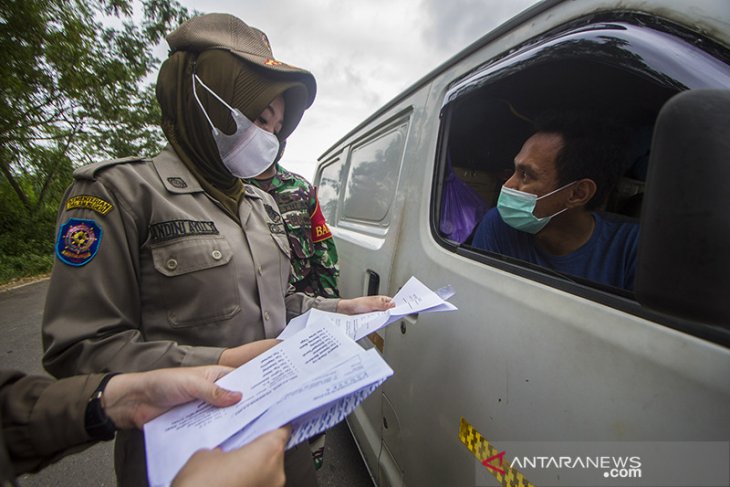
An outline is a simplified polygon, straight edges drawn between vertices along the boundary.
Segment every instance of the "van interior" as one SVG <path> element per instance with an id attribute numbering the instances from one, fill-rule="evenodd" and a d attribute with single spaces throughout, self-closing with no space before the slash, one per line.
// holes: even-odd
<path id="1" fill-rule="evenodd" d="M 608 23 L 589 17 L 507 54 L 502 58 L 476 69 L 453 86 L 444 105 L 437 178 L 438 183 L 434 211 L 438 230 L 444 244 L 471 250 L 482 255 L 486 253 L 470 245 L 481 215 L 496 204 L 502 184 L 513 174 L 513 160 L 527 138 L 534 133 L 533 120 L 544 112 L 581 112 L 612 120 L 624 128 L 628 163 L 621 179 L 600 208 L 613 219 L 639 222 L 646 183 L 655 122 L 662 107 L 675 95 L 688 89 L 730 85 L 730 63 L 727 51 L 713 46 L 688 43 L 681 31 L 672 26 L 652 25 L 645 19 L 632 18 Z M 454 213 L 443 212 L 446 201 L 445 180 L 457 178 L 463 193 L 470 193 L 472 199 L 468 209 L 474 226 L 469 234 L 467 224 L 452 221 Z M 551 274 L 550 270 L 504 256 L 488 253 L 490 257 Z M 631 299 L 631 293 L 578 279 L 578 281 Z M 467 230 L 456 233 L 451 231 L 459 225 Z"/>
<path id="2" fill-rule="evenodd" d="M 581 59 L 546 62 L 515 72 L 479 89 L 457 101 L 452 114 L 448 140 L 448 151 L 456 176 L 476 190 L 489 208 L 495 206 L 500 187 L 513 172 L 513 159 L 526 139 L 534 132 L 530 120 L 542 111 L 555 110 L 588 110 L 593 113 L 613 117 L 627 127 L 630 135 L 630 165 L 606 205 L 606 211 L 622 214 L 632 218 L 639 218 L 654 121 L 660 109 L 666 101 L 681 90 L 659 85 L 653 81 L 616 67 Z"/>

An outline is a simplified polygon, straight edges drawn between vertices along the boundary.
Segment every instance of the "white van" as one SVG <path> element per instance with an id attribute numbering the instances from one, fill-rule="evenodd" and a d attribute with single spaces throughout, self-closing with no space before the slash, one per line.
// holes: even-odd
<path id="1" fill-rule="evenodd" d="M 450 283 L 457 293 L 451 300 L 460 311 L 411 316 L 362 341 L 364 347 L 376 346 L 396 373 L 347 420 L 375 483 L 382 486 L 513 485 L 481 462 L 458 438 L 462 417 L 507 460 L 531 456 L 541 441 L 545 457 L 555 456 L 560 443 L 572 448 L 610 441 L 618 456 L 640 445 L 640 473 L 629 479 L 596 468 L 538 468 L 520 461 L 515 468 L 534 485 L 727 485 L 730 417 L 730 3 L 726 0 L 597 0 L 589 1 L 547 1 L 536 5 L 477 41 L 373 114 L 323 154 L 315 176 L 321 205 L 337 243 L 341 269 L 340 289 L 343 295 L 393 294 L 413 275 L 433 289 Z M 631 132 L 632 163 L 604 209 L 640 223 L 637 275 L 633 292 L 611 288 L 471 247 L 469 239 L 448 239 L 450 223 L 442 215 L 445 180 L 451 171 L 479 195 L 486 207 L 493 207 L 502 183 L 530 129 L 524 120 L 543 110 L 589 108 L 618 117 Z M 658 467 L 650 456 L 663 446 L 677 449 Z M 714 458 L 721 464 L 702 469 L 695 462 Z M 674 471 L 683 460 L 691 481 Z M 691 458 L 676 459 L 677 451 L 693 451 Z M 657 475 L 656 468 L 665 468 L 669 479 Z M 717 476 L 703 480 L 703 469 Z"/>

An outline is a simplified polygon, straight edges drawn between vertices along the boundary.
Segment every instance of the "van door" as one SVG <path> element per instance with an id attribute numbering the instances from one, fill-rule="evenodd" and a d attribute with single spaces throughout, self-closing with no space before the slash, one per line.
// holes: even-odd
<path id="1" fill-rule="evenodd" d="M 612 289 L 579 277 L 562 275 L 471 246 L 469 239 L 457 243 L 446 238 L 439 218 L 448 154 L 459 174 L 478 173 L 487 202 L 492 207 L 505 173 L 513 169 L 513 158 L 530 132 L 529 119 L 544 109 L 593 107 L 596 113 L 621 117 L 631 132 L 632 163 L 606 211 L 629 220 L 643 217 L 640 206 L 629 204 L 644 190 L 654 122 L 663 105 L 681 90 L 730 86 L 730 69 L 724 58 L 706 55 L 688 33 L 680 34 L 639 15 L 610 24 L 582 22 L 481 68 L 474 63 L 469 78 L 458 80 L 464 65 L 436 76 L 418 133 L 424 133 L 422 142 L 405 161 L 404 173 L 409 190 L 391 276 L 394 287 L 414 274 L 430 288 L 452 283 L 457 293 L 452 300 L 459 312 L 412 316 L 384 330 L 384 356 L 396 373 L 383 385 L 383 439 L 381 485 L 495 485 L 495 480 L 458 439 L 460 418 L 465 418 L 497 448 L 507 448 L 509 457 L 528 454 L 529 448 L 542 441 L 574 446 L 582 442 L 614 442 L 626 447 L 631 443 L 709 441 L 722 453 L 730 430 L 730 400 L 728 332 L 706 323 L 698 326 L 682 316 L 658 314 L 637 301 L 629 290 Z M 526 477 L 537 485 L 566 485 L 551 472 L 534 470 Z M 586 470 L 578 485 L 597 485 L 605 472 Z M 419 190 L 432 192 L 430 196 L 415 198 Z M 542 455 L 560 455 L 554 449 Z"/>
<path id="2" fill-rule="evenodd" d="M 376 121 L 357 131 L 357 137 L 352 137 L 320 165 L 315 180 L 319 186 L 318 193 L 325 216 L 336 241 L 341 276 L 348 276 L 339 280 L 340 293 L 344 297 L 393 293 L 390 281 L 395 252 L 398 247 L 402 210 L 406 197 L 401 191 L 400 177 L 403 159 L 413 137 L 411 103 L 402 103 L 377 117 Z M 381 407 L 381 394 L 379 390 L 370 396 L 353 414 L 348 421 L 359 444 L 372 477 L 378 482 L 383 423 Z M 382 335 L 374 334 L 360 342 L 366 349 L 378 346 L 382 352 Z"/>

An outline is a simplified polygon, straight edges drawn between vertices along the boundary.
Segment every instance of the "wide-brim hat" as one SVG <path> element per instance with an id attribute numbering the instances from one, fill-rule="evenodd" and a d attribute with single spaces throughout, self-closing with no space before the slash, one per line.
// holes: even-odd
<path id="1" fill-rule="evenodd" d="M 179 51 L 200 52 L 213 49 L 222 49 L 253 65 L 266 76 L 270 76 L 278 81 L 300 82 L 305 89 L 291 89 L 284 95 L 287 103 L 285 119 L 286 133 L 284 139 L 296 127 L 305 110 L 311 106 L 316 96 L 316 80 L 310 71 L 282 62 L 274 57 L 268 38 L 264 32 L 247 24 L 233 15 L 220 13 L 210 13 L 191 18 L 166 37 L 172 52 Z"/>

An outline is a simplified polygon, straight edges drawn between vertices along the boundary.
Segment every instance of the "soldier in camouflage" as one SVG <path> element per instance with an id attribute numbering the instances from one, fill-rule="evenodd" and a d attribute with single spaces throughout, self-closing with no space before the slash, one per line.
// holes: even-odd
<path id="1" fill-rule="evenodd" d="M 339 274 L 337 253 L 333 239 L 319 205 L 315 188 L 306 179 L 283 168 L 276 162 L 269 170 L 254 178 L 245 181 L 256 186 L 272 195 L 277 203 L 285 224 L 292 253 L 290 282 L 298 291 L 314 296 L 333 298 L 339 297 L 337 278 Z"/>

